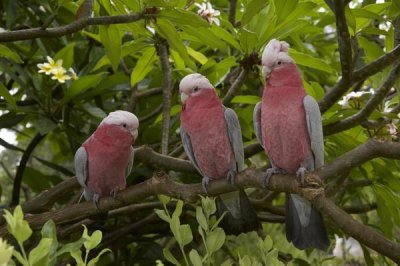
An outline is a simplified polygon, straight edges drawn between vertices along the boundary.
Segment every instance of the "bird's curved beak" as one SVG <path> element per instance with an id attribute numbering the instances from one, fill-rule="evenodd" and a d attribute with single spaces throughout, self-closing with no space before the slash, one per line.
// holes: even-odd
<path id="1" fill-rule="evenodd" d="M 269 78 L 270 74 L 272 70 L 271 68 L 263 65 L 262 68 L 262 74 L 265 81 L 267 78 Z"/>
<path id="2" fill-rule="evenodd" d="M 181 92 L 180 99 L 181 97 L 181 102 L 184 103 L 185 103 L 189 96 L 185 92 Z"/>
<path id="3" fill-rule="evenodd" d="M 138 135 L 138 129 L 134 129 L 136 130 L 130 131 L 130 132 L 134 139 L 135 141 Z"/>

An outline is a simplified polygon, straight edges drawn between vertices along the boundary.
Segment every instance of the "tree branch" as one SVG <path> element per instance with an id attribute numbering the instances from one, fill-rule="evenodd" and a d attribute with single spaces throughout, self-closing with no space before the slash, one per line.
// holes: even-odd
<path id="1" fill-rule="evenodd" d="M 357 113 L 347 118 L 331 124 L 324 126 L 324 134 L 325 136 L 337 133 L 351 128 L 358 125 L 362 122 L 366 121 L 368 118 L 385 97 L 399 77 L 400 71 L 400 63 L 395 63 L 391 71 L 385 80 L 380 87 L 375 93 L 368 101 L 364 107 Z"/>
<path id="2" fill-rule="evenodd" d="M 35 148 L 39 143 L 46 135 L 42 135 L 38 132 L 31 141 L 26 149 L 23 154 L 20 161 L 16 174 L 14 181 L 13 187 L 12 196 L 11 206 L 15 206 L 18 205 L 19 201 L 20 193 L 20 189 L 26 165 L 32 153 Z"/>
<path id="3" fill-rule="evenodd" d="M 310 186 L 300 187 L 295 176 L 291 175 L 273 175 L 269 182 L 268 189 L 275 191 L 279 191 L 298 194 L 310 201 L 314 207 L 327 216 L 343 231 L 367 246 L 390 258 L 396 262 L 400 262 L 400 245 L 390 241 L 373 228 L 364 225 L 355 220 L 348 214 L 339 208 L 329 199 L 325 197 L 323 189 L 314 185 L 319 181 L 316 173 L 309 173 L 306 178 L 306 184 L 313 184 Z M 198 199 L 197 196 L 205 194 L 201 184 L 183 184 L 175 182 L 167 176 L 164 172 L 158 171 L 152 178 L 134 186 L 129 187 L 123 191 L 114 199 L 109 197 L 101 199 L 98 204 L 98 208 L 103 212 L 118 208 L 139 201 L 156 194 L 163 194 L 182 199 L 187 202 L 193 202 Z M 52 219 L 57 224 L 62 224 L 86 218 L 87 217 L 98 214 L 99 210 L 90 201 L 85 203 L 73 205 L 61 210 L 30 215 L 25 217 L 33 229 L 39 229 L 48 219 Z M 262 187 L 264 182 L 264 173 L 258 169 L 248 168 L 236 176 L 236 185 L 240 187 Z M 227 183 L 225 179 L 212 182 L 207 193 L 212 196 L 232 191 L 238 188 Z M 6 235 L 7 231 L 5 225 L 0 227 L 0 236 Z"/>
<path id="4" fill-rule="evenodd" d="M 234 97 L 235 96 L 237 92 L 243 84 L 243 83 L 248 72 L 248 69 L 245 69 L 243 67 L 239 75 L 231 86 L 230 88 L 223 99 L 223 103 L 224 105 L 228 105 Z"/>
<path id="5" fill-rule="evenodd" d="M 159 40 L 157 46 L 158 54 L 160 58 L 162 73 L 163 71 L 163 80 L 162 84 L 163 96 L 163 111 L 162 136 L 161 149 L 161 153 L 165 155 L 168 154 L 169 137 L 170 121 L 171 99 L 172 84 L 171 75 L 171 67 L 169 61 L 169 53 L 168 44 L 166 40 L 160 37 L 156 38 Z"/>
<path id="6" fill-rule="evenodd" d="M 5 32 L 0 33 L 0 42 L 8 42 L 33 39 L 44 37 L 58 37 L 70 34 L 77 32 L 86 27 L 90 25 L 105 25 L 116 24 L 129 23 L 137 21 L 149 15 L 144 13 L 134 13 L 134 14 L 114 16 L 87 17 L 76 20 L 69 24 L 63 26 L 51 28 L 44 29 L 38 28 L 27 29 L 15 31 Z"/>

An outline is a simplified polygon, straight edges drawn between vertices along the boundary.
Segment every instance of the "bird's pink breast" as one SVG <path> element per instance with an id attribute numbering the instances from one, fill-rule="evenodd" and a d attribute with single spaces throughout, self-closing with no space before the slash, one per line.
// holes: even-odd
<path id="1" fill-rule="evenodd" d="M 181 115 L 181 126 L 186 130 L 190 137 L 196 161 L 200 169 L 204 175 L 212 179 L 217 179 L 226 178 L 231 165 L 235 163 L 233 152 L 229 141 L 226 122 L 224 116 L 224 109 L 217 95 L 215 97 L 208 98 L 188 99 L 186 106 Z M 214 94 L 216 93 L 210 90 Z"/>
<path id="2" fill-rule="evenodd" d="M 286 86 L 274 87 L 267 84 L 262 100 L 262 106 L 261 117 L 263 144 L 269 157 L 274 165 L 291 173 L 295 173 L 303 161 L 312 156 L 309 134 L 306 123 L 306 119 L 303 100 L 306 95 L 304 89 L 290 86 Z"/>
<path id="3" fill-rule="evenodd" d="M 103 126 L 98 128 L 94 134 L 82 145 L 86 150 L 88 154 L 88 178 L 87 183 L 88 189 L 92 192 L 97 193 L 103 196 L 108 196 L 112 190 L 118 187 L 120 189 L 125 189 L 126 185 L 126 169 L 128 165 L 131 154 L 131 150 L 132 136 L 127 132 L 114 128 L 108 125 Z"/>

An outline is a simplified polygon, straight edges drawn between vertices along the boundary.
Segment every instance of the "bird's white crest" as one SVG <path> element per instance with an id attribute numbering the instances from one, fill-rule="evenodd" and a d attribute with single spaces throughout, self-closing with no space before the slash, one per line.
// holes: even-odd
<path id="1" fill-rule="evenodd" d="M 138 119 L 133 113 L 121 110 L 116 110 L 118 111 L 111 112 L 108 116 L 104 118 L 100 124 L 100 125 L 105 124 L 113 124 L 117 125 L 126 124 L 128 129 L 136 130 L 139 126 L 139 121 Z"/>
<path id="2" fill-rule="evenodd" d="M 179 86 L 179 90 L 181 94 L 181 100 L 183 104 L 188 99 L 190 94 L 202 89 L 214 89 L 213 85 L 212 85 L 206 77 L 200 74 L 196 73 L 192 74 L 190 74 L 184 77 L 181 81 Z"/>
<path id="3" fill-rule="evenodd" d="M 212 85 L 206 77 L 200 74 L 196 73 L 192 74 L 190 74 L 184 77 L 181 81 L 179 87 L 180 92 L 184 91 L 185 92 L 197 87 L 201 89 L 214 89 L 213 85 Z"/>
<path id="4" fill-rule="evenodd" d="M 292 63 L 295 61 L 289 56 L 288 52 L 290 45 L 284 41 L 280 41 L 275 39 L 272 39 L 266 46 L 263 51 L 262 58 L 263 74 L 264 78 L 270 73 L 275 66 L 277 66 L 278 62 L 285 63 Z"/>

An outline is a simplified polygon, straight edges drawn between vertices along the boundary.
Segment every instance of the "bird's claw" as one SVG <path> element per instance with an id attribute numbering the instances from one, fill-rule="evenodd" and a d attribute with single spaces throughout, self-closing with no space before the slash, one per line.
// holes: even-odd
<path id="1" fill-rule="evenodd" d="M 305 182 L 305 178 L 307 171 L 308 170 L 304 167 L 300 167 L 296 172 L 296 176 L 299 180 L 301 186 L 304 186 Z"/>
<path id="2" fill-rule="evenodd" d="M 208 187 L 210 182 L 210 178 L 206 176 L 204 176 L 202 180 L 202 185 L 203 189 L 206 193 L 207 195 L 208 193 Z"/>
<path id="3" fill-rule="evenodd" d="M 264 188 L 267 188 L 269 184 L 271 178 L 273 174 L 282 174 L 286 173 L 283 169 L 276 167 L 272 167 L 267 169 L 263 177 L 264 180 L 263 185 Z"/>
<path id="4" fill-rule="evenodd" d="M 94 204 L 97 209 L 97 210 L 101 211 L 100 210 L 98 206 L 98 203 L 100 196 L 98 193 L 95 193 L 93 196 L 93 202 Z"/>
<path id="5" fill-rule="evenodd" d="M 120 189 L 118 188 L 120 187 L 115 187 L 117 188 L 112 189 L 110 193 L 110 197 L 111 195 L 113 198 L 117 198 L 116 197 Z"/>
<path id="6" fill-rule="evenodd" d="M 227 175 L 227 182 L 232 185 L 236 184 L 235 183 L 235 180 L 236 172 L 232 170 L 230 170 Z"/>

